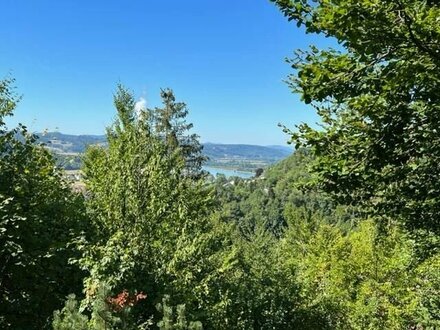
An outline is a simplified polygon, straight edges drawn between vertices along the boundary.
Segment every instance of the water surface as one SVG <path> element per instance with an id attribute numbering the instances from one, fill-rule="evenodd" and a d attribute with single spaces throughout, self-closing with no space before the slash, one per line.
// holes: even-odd
<path id="1" fill-rule="evenodd" d="M 211 174 L 215 176 L 218 174 L 222 174 L 228 177 L 236 176 L 242 178 L 249 178 L 253 177 L 256 173 L 250 172 L 233 170 L 207 166 L 203 166 L 203 169 Z"/>

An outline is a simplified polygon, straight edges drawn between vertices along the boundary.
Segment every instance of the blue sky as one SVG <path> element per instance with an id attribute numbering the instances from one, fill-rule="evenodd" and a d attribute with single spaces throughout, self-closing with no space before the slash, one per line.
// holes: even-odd
<path id="1" fill-rule="evenodd" d="M 283 81 L 292 70 L 283 60 L 292 55 L 294 50 L 313 44 L 323 47 L 331 46 L 331 41 L 321 37 L 308 35 L 286 20 L 275 6 L 267 0 L 227 0 L 217 1 L 195 0 L 101 0 L 1 0 L 0 39 L 2 43 L 0 54 L 0 78 L 9 74 L 16 79 L 17 91 L 24 96 L 11 123 L 24 122 L 32 131 L 53 130 L 74 134 L 103 134 L 105 126 L 111 123 L 115 115 L 112 103 L 112 95 L 119 81 L 133 91 L 137 99 L 145 98 L 149 107 L 159 105 L 159 91 L 161 87 L 173 88 L 178 100 L 186 102 L 190 111 L 189 119 L 203 142 L 266 144 L 284 144 L 287 138 L 276 125 L 280 122 L 290 127 L 301 122 L 315 123 L 317 119 L 312 109 L 302 104 Z"/>

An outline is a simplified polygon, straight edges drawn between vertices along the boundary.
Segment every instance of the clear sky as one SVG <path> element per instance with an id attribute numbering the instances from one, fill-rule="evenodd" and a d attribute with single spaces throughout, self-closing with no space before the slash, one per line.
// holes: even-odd
<path id="1" fill-rule="evenodd" d="M 287 138 L 276 125 L 280 122 L 290 127 L 301 122 L 315 123 L 317 119 L 312 109 L 302 104 L 283 81 L 291 71 L 284 59 L 292 55 L 294 50 L 314 44 L 324 48 L 332 43 L 325 38 L 305 34 L 293 22 L 289 23 L 274 5 L 267 0 L 124 0 L 2 0 L 0 6 L 2 16 L 0 22 L 0 78 L 10 75 L 16 79 L 16 88 L 23 98 L 11 123 L 24 122 L 32 131 L 53 130 L 73 134 L 103 134 L 105 126 L 111 123 L 115 115 L 112 103 L 112 95 L 119 81 L 133 91 L 137 99 L 145 98 L 149 107 L 159 105 L 159 91 L 161 87 L 173 88 L 178 100 L 186 102 L 190 111 L 189 118 L 203 142 L 246 143 L 263 145 L 284 144 Z"/>

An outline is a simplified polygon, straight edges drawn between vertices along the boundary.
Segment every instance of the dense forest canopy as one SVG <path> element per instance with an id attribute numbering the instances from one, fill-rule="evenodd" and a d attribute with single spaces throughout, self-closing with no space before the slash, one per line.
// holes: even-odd
<path id="1" fill-rule="evenodd" d="M 0 320 L 0 328 L 11 329 L 291 329 L 435 329 L 440 327 L 439 178 L 439 114 L 440 8 L 434 1 L 324 0 L 273 0 L 283 13 L 309 33 L 319 33 L 337 39 L 341 50 L 320 50 L 315 47 L 301 51 L 290 62 L 294 70 L 288 85 L 320 114 L 323 125 L 318 131 L 304 124 L 296 130 L 285 129 L 297 146 L 293 155 L 249 179 L 218 177 L 213 181 L 207 180 L 201 166 L 205 160 L 197 136 L 189 132 L 193 125 L 187 121 L 188 108 L 168 89 L 161 90 L 162 107 L 137 111 L 132 91 L 118 84 L 114 96 L 116 119 L 106 130 L 107 145 L 90 146 L 82 159 L 85 191 L 75 193 L 53 156 L 23 124 L 11 129 L 4 125 L 19 101 L 13 78 L 0 80 Z"/>

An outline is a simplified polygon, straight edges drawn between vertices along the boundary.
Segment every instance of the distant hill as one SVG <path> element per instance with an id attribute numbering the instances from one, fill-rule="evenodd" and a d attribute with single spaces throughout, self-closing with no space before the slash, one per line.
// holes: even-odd
<path id="1" fill-rule="evenodd" d="M 259 167 L 265 167 L 278 161 L 284 159 L 293 153 L 293 149 L 287 146 L 271 145 L 273 146 L 265 146 L 242 144 L 230 144 L 204 143 L 203 153 L 210 159 L 206 165 L 241 170 L 253 170 Z M 61 156 L 74 156 L 83 153 L 89 145 L 106 145 L 106 139 L 105 135 L 71 135 L 58 132 L 49 132 L 45 133 L 37 133 L 41 142 L 49 149 L 62 159 L 64 164 L 66 159 Z M 79 167 L 78 161 L 75 161 L 72 169 Z M 68 162 L 72 163 L 70 158 Z"/>
<path id="2" fill-rule="evenodd" d="M 292 154 L 293 150 L 282 146 L 265 146 L 241 144 L 225 144 L 205 143 L 203 151 L 205 155 L 212 159 L 241 159 L 264 160 L 270 160 L 277 161 L 283 159 Z"/>
<path id="3" fill-rule="evenodd" d="M 106 139 L 105 135 L 73 135 L 65 134 L 57 132 L 50 132 L 46 133 L 36 133 L 40 140 L 40 142 L 44 143 L 49 149 L 57 153 L 84 153 L 88 145 L 93 145 L 97 144 L 104 145 L 106 144 Z"/>
<path id="4" fill-rule="evenodd" d="M 272 149 L 276 149 L 281 150 L 289 154 L 290 155 L 292 154 L 294 150 L 293 146 L 287 145 L 269 145 L 265 147 L 267 147 Z"/>

